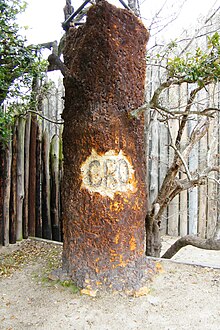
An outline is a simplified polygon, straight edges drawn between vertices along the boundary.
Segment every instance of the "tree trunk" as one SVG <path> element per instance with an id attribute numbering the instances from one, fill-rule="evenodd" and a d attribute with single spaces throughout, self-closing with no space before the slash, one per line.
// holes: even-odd
<path id="1" fill-rule="evenodd" d="M 65 91 L 65 106 L 63 117 L 65 122 L 63 136 L 64 171 L 62 197 L 64 236 L 63 266 L 77 285 L 84 287 L 96 287 L 100 284 L 120 290 L 125 287 L 131 287 L 138 286 L 149 261 L 145 260 L 144 249 L 145 216 L 147 211 L 145 158 L 144 147 L 144 118 L 138 119 L 132 118 L 128 112 L 143 105 L 144 99 L 145 71 L 146 67 L 145 59 L 146 45 L 148 34 L 141 22 L 129 11 L 116 8 L 103 0 L 89 10 L 86 24 L 80 29 L 70 28 L 67 35 L 66 47 L 64 51 L 64 61 L 70 72 L 71 76 L 64 79 Z"/>
<path id="2" fill-rule="evenodd" d="M 18 145 L 17 152 L 17 202 L 17 218 L 16 235 L 16 239 L 17 241 L 22 240 L 23 236 L 23 210 L 24 188 L 24 145 L 25 123 L 25 119 L 21 117 L 18 119 L 17 140 L 17 147 Z"/>
<path id="3" fill-rule="evenodd" d="M 159 224 L 160 222 L 160 218 L 159 221 L 155 218 L 155 212 L 153 211 L 148 213 L 147 212 L 146 221 L 145 219 L 146 239 L 146 255 L 148 256 L 157 257 L 157 259 L 160 255 L 161 247 L 161 236 Z"/>

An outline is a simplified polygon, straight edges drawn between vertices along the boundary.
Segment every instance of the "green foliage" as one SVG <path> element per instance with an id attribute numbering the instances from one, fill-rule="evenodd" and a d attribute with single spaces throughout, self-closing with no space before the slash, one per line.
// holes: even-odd
<path id="1" fill-rule="evenodd" d="M 19 97 L 23 92 L 24 96 L 30 88 L 33 75 L 37 74 L 42 75 L 42 69 L 45 70 L 45 63 L 42 63 L 38 47 L 32 45 L 26 46 L 26 40 L 19 32 L 20 28 L 16 20 L 19 13 L 25 10 L 27 4 L 22 0 L 4 0 L 0 2 L 0 26 L 1 30 L 0 39 L 0 106 L 6 98 Z"/>
<path id="2" fill-rule="evenodd" d="M 0 27 L 1 31 L 0 38 L 0 142 L 4 144 L 6 143 L 10 135 L 10 124 L 13 123 L 13 112 L 19 113 L 25 110 L 25 107 L 33 101 L 32 88 L 33 78 L 37 77 L 42 80 L 47 68 L 47 61 L 42 60 L 39 47 L 32 45 L 26 45 L 26 39 L 20 33 L 20 27 L 17 22 L 17 15 L 25 10 L 26 6 L 26 2 L 22 0 L 2 0 L 0 3 Z M 10 106 L 6 113 L 1 110 L 1 106 L 5 100 L 10 100 Z"/>
<path id="3" fill-rule="evenodd" d="M 5 114 L 3 111 L 0 111 L 0 142 L 3 147 L 6 146 L 11 136 L 11 128 L 13 124 L 14 120 L 14 116 L 12 112 L 11 111 L 7 111 Z"/>
<path id="4" fill-rule="evenodd" d="M 199 86 L 205 86 L 207 82 L 213 81 L 217 81 L 220 76 L 220 37 L 217 31 L 214 35 L 208 38 L 208 47 L 205 51 L 198 47 L 193 54 L 189 52 L 184 56 L 177 56 L 168 59 L 167 69 L 168 71 L 168 76 L 171 78 L 175 78 L 180 80 L 180 82 L 183 81 L 191 83 L 197 82 Z"/>
<path id="5" fill-rule="evenodd" d="M 75 294 L 76 293 L 78 293 L 80 289 L 70 280 L 67 280 L 63 281 L 58 281 L 58 283 L 62 286 L 66 288 L 69 288 L 71 292 Z"/>

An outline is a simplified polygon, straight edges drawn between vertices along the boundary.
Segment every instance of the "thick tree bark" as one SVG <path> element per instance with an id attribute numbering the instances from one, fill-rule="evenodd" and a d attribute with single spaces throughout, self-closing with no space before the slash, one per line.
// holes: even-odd
<path id="1" fill-rule="evenodd" d="M 204 239 L 194 236 L 188 235 L 179 239 L 166 251 L 162 257 L 163 258 L 169 259 L 173 257 L 180 249 L 188 245 L 191 245 L 198 248 L 209 250 L 220 250 L 220 239 L 217 240 L 213 239 Z"/>
<path id="2" fill-rule="evenodd" d="M 83 27 L 78 29 L 71 28 L 68 32 L 64 54 L 65 65 L 69 68 L 72 78 L 65 77 L 65 98 L 63 143 L 64 161 L 64 171 L 62 197 L 64 233 L 63 267 L 80 287 L 96 287 L 100 284 L 119 289 L 140 285 L 140 280 L 147 269 L 147 261 L 144 255 L 144 243 L 145 217 L 147 210 L 146 202 L 144 136 L 144 118 L 134 119 L 128 114 L 131 110 L 140 107 L 144 101 L 145 67 L 145 55 L 148 33 L 139 20 L 130 11 L 118 9 L 106 2 L 100 2 L 88 11 L 87 21 Z"/>

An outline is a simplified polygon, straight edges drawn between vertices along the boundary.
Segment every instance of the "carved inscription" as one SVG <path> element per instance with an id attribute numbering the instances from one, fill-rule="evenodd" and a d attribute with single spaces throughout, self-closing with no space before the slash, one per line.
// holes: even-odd
<path id="1" fill-rule="evenodd" d="M 119 154 L 114 153 L 116 151 L 111 150 L 103 155 L 98 155 L 95 150 L 92 150 L 92 153 L 82 165 L 81 168 L 82 180 L 83 182 L 82 187 L 87 189 L 91 192 L 97 192 L 104 196 L 114 197 L 114 193 L 119 192 L 135 192 L 135 187 L 134 170 L 132 166 L 121 150 Z"/>

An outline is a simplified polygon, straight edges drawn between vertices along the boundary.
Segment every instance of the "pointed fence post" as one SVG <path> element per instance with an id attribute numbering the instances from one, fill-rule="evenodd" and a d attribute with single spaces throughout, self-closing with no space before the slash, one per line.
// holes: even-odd
<path id="1" fill-rule="evenodd" d="M 25 134 L 25 122 L 26 122 L 25 118 L 21 117 L 20 116 L 18 120 L 17 137 L 17 179 L 16 177 L 17 183 L 17 206 L 16 237 L 17 241 L 19 241 L 23 239 L 23 211 L 24 189 L 24 158 L 25 138 L 24 140 Z"/>

